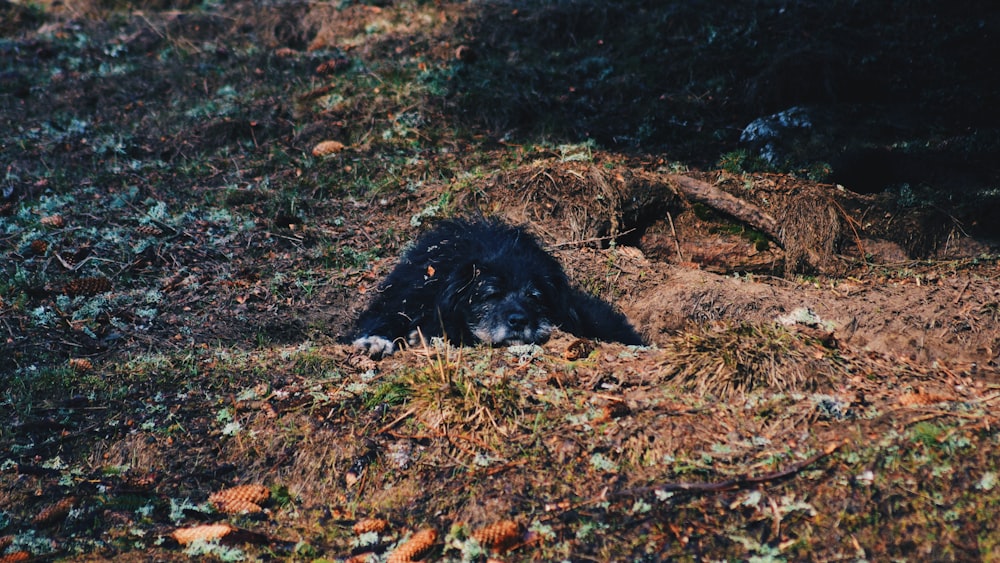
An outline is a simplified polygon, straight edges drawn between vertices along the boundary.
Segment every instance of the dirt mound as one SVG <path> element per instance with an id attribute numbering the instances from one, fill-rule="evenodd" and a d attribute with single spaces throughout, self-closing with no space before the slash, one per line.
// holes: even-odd
<path id="1" fill-rule="evenodd" d="M 475 209 L 478 213 L 503 216 L 512 222 L 530 225 L 546 242 L 555 245 L 573 244 L 607 248 L 612 241 L 635 246 L 648 223 L 664 217 L 671 208 L 679 205 L 677 194 L 661 174 L 638 168 L 611 165 L 603 166 L 597 163 L 547 159 L 490 176 L 482 185 L 459 202 L 459 207 Z"/>
<path id="2" fill-rule="evenodd" d="M 880 200 L 807 182 L 765 176 L 749 179 L 737 191 L 730 176 L 720 175 L 717 188 L 700 179 L 598 163 L 545 160 L 494 175 L 460 205 L 529 225 L 556 251 L 571 276 L 587 290 L 617 303 L 654 343 L 671 347 L 673 334 L 707 323 L 749 324 L 761 328 L 784 324 L 792 330 L 817 330 L 839 345 L 909 361 L 989 365 L 995 363 L 1000 346 L 997 306 L 1000 289 L 955 268 L 979 267 L 975 257 L 962 262 L 928 263 L 920 274 L 904 266 L 884 276 L 809 282 L 731 273 L 801 271 L 842 275 L 871 269 L 876 250 L 888 257 L 908 256 L 901 243 L 883 238 L 885 221 L 929 222 L 930 215 L 917 213 L 898 216 Z M 953 245 L 952 256 L 967 254 L 977 243 L 969 240 L 964 251 Z M 755 223 L 767 232 L 752 231 L 733 215 Z M 940 224 L 927 223 L 925 230 L 941 229 Z"/>
<path id="3" fill-rule="evenodd" d="M 949 263 L 898 276 L 794 281 L 770 276 L 722 275 L 686 266 L 681 267 L 647 259 L 638 250 L 622 247 L 615 249 L 561 249 L 556 252 L 570 276 L 588 290 L 616 303 L 651 342 L 665 349 L 675 345 L 677 336 L 706 327 L 736 327 L 747 324 L 765 330 L 778 325 L 841 349 L 874 354 L 904 362 L 931 365 L 996 367 L 1000 353 L 1000 289 L 989 278 L 996 275 L 997 264 Z"/>
<path id="4" fill-rule="evenodd" d="M 924 363 L 995 365 L 1000 349 L 1000 318 L 997 311 L 1000 289 L 985 280 L 956 275 L 934 276 L 931 281 L 919 282 L 917 278 L 863 282 L 793 283 L 782 280 L 761 281 L 723 276 L 691 269 L 670 268 L 670 282 L 640 293 L 633 303 L 623 306 L 655 341 L 690 324 L 718 321 L 772 325 L 784 322 L 793 327 L 813 327 L 828 331 L 840 344 L 897 358 Z"/>
<path id="5" fill-rule="evenodd" d="M 496 174 L 458 203 L 460 207 L 484 214 L 505 216 L 511 222 L 528 224 L 551 245 L 579 244 L 606 247 L 613 243 L 639 247 L 652 257 L 671 263 L 693 262 L 717 272 L 816 273 L 838 276 L 881 259 L 971 256 L 985 247 L 963 236 L 952 219 L 918 209 L 898 209 L 881 197 L 856 194 L 828 185 L 772 175 L 734 177 L 725 173 L 673 174 L 610 163 L 569 161 L 550 159 Z M 894 226 L 900 223 L 910 226 L 904 233 Z"/>

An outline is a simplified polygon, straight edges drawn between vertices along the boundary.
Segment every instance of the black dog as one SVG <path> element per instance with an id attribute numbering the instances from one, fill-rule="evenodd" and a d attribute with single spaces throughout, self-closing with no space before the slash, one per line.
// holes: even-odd
<path id="1" fill-rule="evenodd" d="M 481 342 L 493 345 L 544 343 L 556 327 L 575 335 L 637 345 L 644 343 L 625 318 L 605 303 L 571 286 L 559 263 L 542 249 L 536 240 L 522 228 L 513 227 L 494 219 L 444 221 L 421 237 L 403 257 L 379 288 L 374 300 L 358 319 L 355 332 L 347 340 L 374 357 L 392 354 L 401 343 L 415 344 L 424 339 L 443 336 L 453 343 L 469 345 Z"/>

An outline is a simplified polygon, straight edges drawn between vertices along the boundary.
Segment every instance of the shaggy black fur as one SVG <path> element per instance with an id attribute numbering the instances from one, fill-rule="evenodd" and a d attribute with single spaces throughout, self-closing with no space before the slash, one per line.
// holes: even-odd
<path id="1" fill-rule="evenodd" d="M 492 345 L 503 345 L 545 342 L 555 328 L 580 336 L 638 345 L 644 343 L 624 316 L 605 303 L 571 286 L 559 263 L 542 249 L 536 240 L 522 228 L 513 227 L 494 219 L 444 221 L 422 236 L 404 256 L 378 289 L 377 296 L 357 320 L 355 332 L 346 340 L 375 357 L 393 353 L 402 343 L 415 344 L 424 339 L 443 336 L 453 343 L 469 345 L 482 342 Z"/>

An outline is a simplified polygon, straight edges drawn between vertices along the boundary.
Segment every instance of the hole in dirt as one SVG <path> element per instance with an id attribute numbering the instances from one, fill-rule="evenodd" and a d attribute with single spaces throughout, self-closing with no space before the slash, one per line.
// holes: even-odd
<path id="1" fill-rule="evenodd" d="M 641 207 L 629 213 L 623 214 L 622 220 L 623 224 L 622 233 L 616 240 L 616 244 L 636 247 L 645 252 L 646 250 L 643 246 L 643 240 L 650 229 L 655 228 L 667 219 L 668 214 L 676 215 L 679 210 L 671 208 L 663 204 L 653 204 Z"/>
<path id="2" fill-rule="evenodd" d="M 1000 222 L 995 219 L 1000 216 L 1000 195 L 991 200 L 984 201 L 971 212 L 968 218 L 970 233 L 982 237 L 984 241 L 994 245 L 1000 244 Z"/>
<path id="3" fill-rule="evenodd" d="M 696 208 L 688 209 L 658 207 L 636 218 L 637 222 L 626 225 L 624 234 L 616 240 L 617 244 L 636 247 L 651 261 L 673 264 L 695 263 L 705 270 L 721 274 L 742 273 L 780 273 L 784 266 L 784 254 L 781 248 L 764 235 L 723 214 L 703 212 Z"/>

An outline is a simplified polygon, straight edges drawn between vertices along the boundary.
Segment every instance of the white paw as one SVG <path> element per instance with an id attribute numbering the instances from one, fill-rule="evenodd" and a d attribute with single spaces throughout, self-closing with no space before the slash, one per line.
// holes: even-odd
<path id="1" fill-rule="evenodd" d="M 396 347 L 395 342 L 382 336 L 372 335 L 356 338 L 352 343 L 354 347 L 359 349 L 368 355 L 373 358 L 378 358 L 390 355 L 396 351 Z"/>

